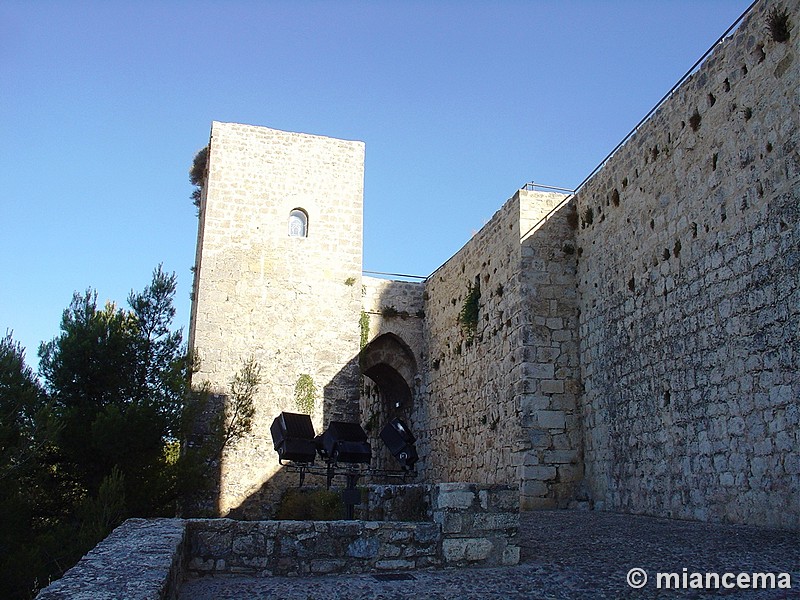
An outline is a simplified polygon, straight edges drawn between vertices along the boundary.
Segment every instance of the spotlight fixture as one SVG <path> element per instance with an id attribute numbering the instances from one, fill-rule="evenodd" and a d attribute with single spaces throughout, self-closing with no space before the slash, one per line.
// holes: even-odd
<path id="1" fill-rule="evenodd" d="M 415 438 L 408 427 L 405 422 L 398 418 L 395 418 L 381 430 L 380 436 L 391 452 L 398 461 L 404 470 L 411 470 L 419 458 L 415 445 Z"/>
<path id="2" fill-rule="evenodd" d="M 279 464 L 283 464 L 283 460 L 299 463 L 313 463 L 316 453 L 316 449 L 313 426 L 310 415 L 285 412 L 283 412 L 273 420 L 270 430 L 272 435 L 274 448 L 279 455 Z"/>
<path id="3" fill-rule="evenodd" d="M 330 463 L 354 463 L 369 464 L 371 460 L 371 446 L 367 440 L 367 436 L 360 424 L 336 421 L 331 421 L 326 431 L 316 438 L 317 448 L 321 456 Z"/>

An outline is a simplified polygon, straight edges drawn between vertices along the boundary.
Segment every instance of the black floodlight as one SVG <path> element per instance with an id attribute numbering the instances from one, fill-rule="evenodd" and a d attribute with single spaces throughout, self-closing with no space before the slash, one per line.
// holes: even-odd
<path id="1" fill-rule="evenodd" d="M 381 430 L 380 436 L 391 452 L 405 470 L 410 470 L 419 459 L 415 444 L 415 438 L 408 427 L 405 422 L 398 418 L 395 418 Z"/>
<path id="2" fill-rule="evenodd" d="M 284 460 L 300 463 L 313 463 L 316 453 L 316 447 L 314 439 L 314 431 L 310 415 L 283 412 L 273 420 L 270 430 L 272 435 L 274 448 L 279 456 L 279 464 Z"/>
<path id="3" fill-rule="evenodd" d="M 371 446 L 367 440 L 367 435 L 359 424 L 335 421 L 331 421 L 327 430 L 317 437 L 317 442 L 320 453 L 325 459 L 332 463 L 358 463 L 369 464 L 371 460 Z"/>

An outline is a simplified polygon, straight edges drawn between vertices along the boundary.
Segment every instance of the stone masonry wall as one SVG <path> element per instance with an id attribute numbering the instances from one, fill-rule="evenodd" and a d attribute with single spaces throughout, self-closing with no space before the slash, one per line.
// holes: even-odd
<path id="1" fill-rule="evenodd" d="M 576 496 L 576 488 L 583 477 L 582 452 L 582 433 L 577 401 L 581 391 L 578 346 L 578 312 L 574 230 L 570 225 L 573 204 L 566 205 L 564 196 L 552 195 L 545 201 L 540 199 L 535 208 L 523 206 L 523 238 L 521 252 L 520 292 L 522 305 L 521 318 L 525 320 L 524 332 L 517 350 L 518 360 L 523 363 L 516 400 L 522 431 L 518 446 L 522 462 L 519 467 L 521 502 L 523 509 L 566 507 Z M 540 219 L 542 207 L 552 207 L 552 211 L 545 219 Z"/>
<path id="2" fill-rule="evenodd" d="M 215 393 L 226 394 L 233 376 L 248 358 L 254 357 L 261 367 L 262 383 L 258 392 L 252 432 L 226 453 L 220 467 L 219 514 L 237 510 L 239 515 L 254 518 L 264 517 L 280 489 L 278 466 L 269 430 L 273 418 L 283 410 L 298 412 L 294 391 L 300 375 L 310 375 L 317 389 L 313 415 L 314 425 L 320 432 L 329 420 L 358 420 L 358 384 L 359 320 L 361 301 L 362 215 L 364 143 L 235 124 L 215 122 L 212 127 L 208 169 L 201 205 L 196 281 L 190 341 L 203 363 L 192 383 L 208 382 Z M 299 207 L 308 214 L 308 237 L 288 236 L 289 212 Z"/>
<path id="3" fill-rule="evenodd" d="M 399 417 L 415 432 L 418 428 L 421 377 L 420 368 L 423 364 L 424 286 L 421 282 L 389 280 L 363 276 L 362 299 L 361 343 L 367 348 L 360 362 L 363 370 L 381 362 L 379 373 L 385 375 L 383 380 L 373 373 L 378 382 L 365 375 L 361 389 L 361 423 L 369 437 L 373 452 L 372 466 L 377 469 L 397 469 L 399 466 L 379 436 L 380 431 L 392 418 Z M 407 384 L 409 397 L 399 407 L 395 406 L 396 394 L 392 387 L 392 377 L 385 374 L 388 369 L 394 371 Z"/>
<path id="4" fill-rule="evenodd" d="M 515 565 L 520 561 L 517 535 L 519 524 L 518 494 L 515 488 L 459 483 L 428 486 L 382 486 L 373 497 L 419 499 L 429 508 L 416 522 L 390 521 L 241 521 L 230 519 L 128 519 L 61 578 L 40 592 L 38 600 L 112 599 L 171 600 L 177 598 L 181 582 L 187 577 L 237 575 L 267 576 L 282 575 L 313 575 L 413 570 L 417 568 Z M 390 502 L 382 504 L 383 517 L 394 519 L 404 516 L 407 503 Z"/>
<path id="5" fill-rule="evenodd" d="M 428 369 L 423 403 L 425 430 L 418 436 L 420 455 L 426 458 L 422 472 L 425 481 L 455 481 L 468 478 L 486 483 L 504 483 L 521 487 L 524 508 L 553 505 L 561 498 L 556 486 L 579 479 L 579 455 L 574 445 L 578 440 L 574 403 L 577 354 L 564 344 L 574 344 L 575 309 L 563 308 L 574 299 L 574 266 L 565 261 L 549 264 L 537 245 L 561 248 L 572 233 L 560 227 L 536 227 L 543 217 L 565 198 L 559 194 L 519 190 L 456 255 L 427 279 L 426 286 L 426 344 Z M 458 321 L 471 287 L 480 286 L 478 321 L 472 334 Z M 535 328 L 541 326 L 551 333 L 536 338 Z M 545 469 L 544 460 L 557 459 L 563 470 L 549 464 Z"/>
<path id="6" fill-rule="evenodd" d="M 519 436 L 519 425 L 514 404 L 514 384 L 519 378 L 514 350 L 521 335 L 519 294 L 519 197 L 514 195 L 462 249 L 426 280 L 426 324 L 427 378 L 422 402 L 425 427 L 417 436 L 425 481 L 461 481 L 468 473 L 472 480 L 487 483 L 518 484 L 516 469 L 512 462 L 513 443 Z M 472 340 L 459 323 L 459 316 L 467 298 L 469 286 L 480 285 L 478 320 Z"/>
<path id="7" fill-rule="evenodd" d="M 422 361 L 423 339 L 422 319 L 424 318 L 424 284 L 420 282 L 391 280 L 364 276 L 362 280 L 362 309 L 369 320 L 365 334 L 367 343 L 386 333 L 394 334 L 404 341 L 414 354 L 415 359 L 420 365 Z"/>
<path id="8" fill-rule="evenodd" d="M 45 588 L 36 596 L 37 600 L 65 600 L 137 598 L 143 600 L 176 600 L 183 576 L 185 541 L 185 521 L 178 519 L 129 519 L 119 526 L 59 579 Z"/>
<path id="9" fill-rule="evenodd" d="M 759 3 L 742 23 L 577 195 L 581 358 L 586 479 L 597 508 L 672 517 L 800 527 L 800 349 L 798 331 L 800 320 L 800 90 L 800 1 Z M 770 9 L 787 9 L 793 26 L 788 43 L 773 40 L 766 23 Z"/>
<path id="10" fill-rule="evenodd" d="M 262 576 L 401 571 L 435 567 L 514 565 L 518 563 L 520 550 L 516 538 L 519 525 L 518 491 L 514 488 L 461 483 L 428 486 L 427 493 L 434 521 L 238 521 L 227 519 L 187 521 L 187 572 L 189 576 L 240 574 Z M 404 486 L 390 486 L 397 491 Z"/>

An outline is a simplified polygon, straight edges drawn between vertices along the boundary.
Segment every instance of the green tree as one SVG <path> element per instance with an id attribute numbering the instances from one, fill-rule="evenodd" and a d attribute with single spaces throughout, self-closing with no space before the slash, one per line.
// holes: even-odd
<path id="1" fill-rule="evenodd" d="M 0 341 L 0 598 L 30 598 L 38 588 L 36 581 L 45 581 L 52 570 L 53 557 L 60 553 L 56 548 L 48 546 L 45 539 L 55 530 L 58 508 L 51 498 L 61 496 L 57 478 L 50 468 L 53 445 L 58 429 L 49 404 L 33 372 L 25 363 L 23 350 L 8 332 Z"/>
<path id="2" fill-rule="evenodd" d="M 250 430 L 254 413 L 253 398 L 260 381 L 260 368 L 254 359 L 247 361 L 231 382 L 224 409 L 205 426 L 213 433 L 197 445 L 180 447 L 209 390 L 190 391 L 190 377 L 197 365 L 183 343 L 182 331 L 172 331 L 176 277 L 157 267 L 146 289 L 128 295 L 128 310 L 111 303 L 99 307 L 95 290 L 76 293 L 62 317 L 60 335 L 39 347 L 41 383 L 24 362 L 23 350 L 8 335 L 0 341 L 0 598 L 27 599 L 74 564 L 87 551 L 127 517 L 175 516 L 182 497 L 190 498 L 206 488 L 222 451 Z"/>
<path id="3" fill-rule="evenodd" d="M 175 313 L 173 301 L 177 277 L 165 274 L 160 266 L 154 272 L 151 284 L 141 293 L 130 292 L 128 311 L 110 303 L 99 309 L 96 292 L 89 290 L 84 294 L 76 294 L 62 318 L 60 335 L 40 347 L 40 372 L 62 426 L 58 441 L 60 467 L 72 478 L 73 485 L 96 497 L 102 484 L 116 467 L 122 475 L 126 508 L 122 515 L 150 516 L 174 514 L 176 497 L 175 476 L 176 463 L 169 460 L 168 446 L 178 435 L 182 406 L 188 390 L 188 380 L 192 362 L 183 345 L 181 332 L 169 330 Z"/>
<path id="4" fill-rule="evenodd" d="M 199 210 L 201 202 L 202 188 L 204 187 L 208 160 L 209 147 L 207 146 L 197 152 L 193 160 L 192 166 L 190 167 L 189 174 L 190 183 L 195 187 L 191 195 L 192 202 Z"/>
<path id="5" fill-rule="evenodd" d="M 32 465 L 47 443 L 51 441 L 55 432 L 55 426 L 42 390 L 32 370 L 24 362 L 24 352 L 19 344 L 14 342 L 11 334 L 7 333 L 0 341 L 0 482 L 4 482 L 24 472 Z"/>

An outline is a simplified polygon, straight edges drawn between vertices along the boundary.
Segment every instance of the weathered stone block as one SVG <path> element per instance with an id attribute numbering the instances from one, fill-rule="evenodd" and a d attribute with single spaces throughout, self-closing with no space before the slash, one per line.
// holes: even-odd
<path id="1" fill-rule="evenodd" d="M 544 429 L 564 429 L 565 425 L 565 413 L 561 411 L 543 410 L 537 412 L 536 415 L 537 422 L 540 427 Z"/>
<path id="2" fill-rule="evenodd" d="M 557 474 L 557 470 L 555 466 L 541 465 L 536 466 L 527 466 L 523 467 L 523 479 L 526 480 L 547 481 L 555 479 Z"/>
<path id="3" fill-rule="evenodd" d="M 320 559 L 318 560 L 312 560 L 310 564 L 310 571 L 314 574 L 319 574 L 340 573 L 346 567 L 347 562 L 343 560 L 329 559 Z"/>
<path id="4" fill-rule="evenodd" d="M 443 556 L 445 563 L 453 563 L 472 562 L 484 560 L 489 556 L 493 548 L 493 544 L 489 539 L 483 538 L 451 538 L 443 540 L 442 545 Z"/>
<path id="5" fill-rule="evenodd" d="M 416 543 L 425 546 L 437 542 L 440 538 L 440 528 L 434 523 L 421 523 L 414 528 L 414 539 Z"/>
<path id="6" fill-rule="evenodd" d="M 475 499 L 475 494 L 472 490 L 456 489 L 451 491 L 446 491 L 440 490 L 436 500 L 435 509 L 454 508 L 464 509 L 471 507 Z"/>
<path id="7" fill-rule="evenodd" d="M 503 549 L 501 563 L 502 565 L 511 566 L 519 564 L 520 558 L 520 547 L 515 545 L 510 545 Z"/>
<path id="8" fill-rule="evenodd" d="M 464 520 L 461 514 L 462 513 L 445 511 L 437 511 L 434 515 L 434 520 L 442 529 L 442 533 L 458 533 L 462 530 Z"/>
<path id="9" fill-rule="evenodd" d="M 378 539 L 373 537 L 367 538 L 359 538 L 349 544 L 347 548 L 347 555 L 356 558 L 373 558 L 377 556 L 381 545 Z"/>
<path id="10" fill-rule="evenodd" d="M 378 570 L 398 570 L 398 571 L 414 569 L 416 565 L 415 561 L 402 559 L 394 559 L 390 560 L 378 560 L 375 565 Z"/>
<path id="11" fill-rule="evenodd" d="M 519 526 L 519 512 L 514 513 L 497 513 L 481 514 L 475 515 L 472 530 L 516 530 Z"/>

